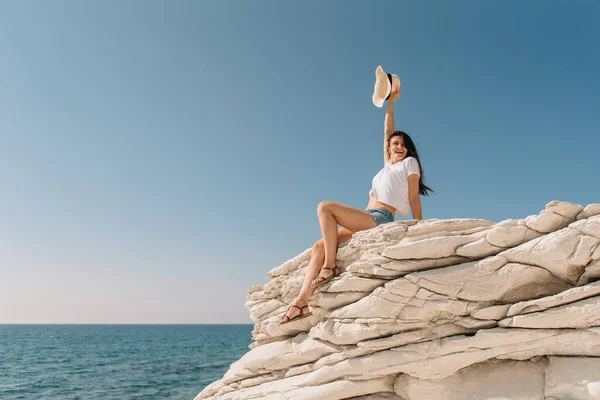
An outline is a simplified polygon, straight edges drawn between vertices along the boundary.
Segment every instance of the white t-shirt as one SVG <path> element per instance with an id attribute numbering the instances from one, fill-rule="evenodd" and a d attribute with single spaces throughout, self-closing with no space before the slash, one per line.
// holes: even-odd
<path id="1" fill-rule="evenodd" d="M 392 165 L 390 159 L 373 179 L 371 192 L 376 200 L 396 208 L 396 214 L 407 218 L 410 211 L 408 180 L 408 176 L 415 174 L 420 176 L 419 162 L 413 157 L 408 157 Z"/>

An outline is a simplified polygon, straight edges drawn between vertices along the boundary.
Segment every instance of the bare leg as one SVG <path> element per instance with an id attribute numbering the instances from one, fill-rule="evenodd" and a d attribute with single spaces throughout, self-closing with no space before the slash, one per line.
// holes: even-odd
<path id="1" fill-rule="evenodd" d="M 323 240 L 321 239 L 314 244 L 309 265 L 308 266 L 304 281 L 297 298 L 305 303 L 306 303 L 315 290 L 315 288 L 311 288 L 310 285 L 312 281 L 317 275 L 324 263 L 325 259 L 325 248 Z M 342 227 L 337 230 L 336 235 L 336 246 L 350 239 L 353 233 L 347 229 Z"/>
<path id="2" fill-rule="evenodd" d="M 315 289 L 311 288 L 311 284 L 315 282 L 314 278 L 318 271 L 322 271 L 319 276 L 325 278 L 334 273 L 329 269 L 322 269 L 326 266 L 334 268 L 338 244 L 344 242 L 352 237 L 353 232 L 373 228 L 376 224 L 371 216 L 368 212 L 338 203 L 330 202 L 326 201 L 319 204 L 317 211 L 323 237 L 313 245 L 310 262 L 307 268 L 303 284 L 298 295 L 291 303 L 301 308 L 308 304 L 308 300 Z M 301 313 L 300 309 L 291 307 L 286 314 L 289 319 L 293 318 Z M 337 228 L 338 223 L 343 228 Z M 303 311 L 304 314 L 309 311 Z M 281 319 L 284 320 L 285 316 Z"/>
<path id="3" fill-rule="evenodd" d="M 338 203 L 326 201 L 319 204 L 317 211 L 323 237 L 325 257 L 319 277 L 326 278 L 334 273 L 332 267 L 334 269 L 337 250 L 336 231 L 338 224 L 352 232 L 373 228 L 376 224 L 371 216 L 368 212 Z M 318 279 L 312 284 L 318 284 Z"/>
<path id="4" fill-rule="evenodd" d="M 312 249 L 311 258 L 307 267 L 303 283 L 298 295 L 291 303 L 301 307 L 302 307 L 308 304 L 309 297 L 314 293 L 315 289 L 310 287 L 312 280 L 316 277 L 324 262 L 325 258 L 324 244 L 322 239 L 314 243 Z M 345 228 L 339 228 L 337 235 L 337 242 L 338 244 L 349 240 L 352 236 L 352 232 Z M 290 319 L 301 313 L 297 308 L 291 308 L 286 314 Z"/>
<path id="5" fill-rule="evenodd" d="M 310 296 L 314 293 L 315 289 L 310 287 L 310 283 L 318 274 L 320 269 L 323 264 L 325 255 L 323 241 L 319 239 L 313 246 L 311 254 L 311 258 L 308 266 L 307 267 L 306 272 L 302 286 L 296 300 L 300 301 L 304 305 L 307 303 Z"/>

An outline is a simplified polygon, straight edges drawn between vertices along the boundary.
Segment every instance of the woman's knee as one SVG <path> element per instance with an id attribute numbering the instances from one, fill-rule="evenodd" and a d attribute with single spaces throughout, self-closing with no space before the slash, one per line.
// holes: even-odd
<path id="1" fill-rule="evenodd" d="M 317 241 L 313 244 L 312 250 L 313 248 L 313 251 L 317 251 L 320 252 L 324 251 L 324 243 L 322 239 L 321 239 Z"/>
<path id="2" fill-rule="evenodd" d="M 327 212 L 331 210 L 331 209 L 335 204 L 334 202 L 330 201 L 323 201 L 318 205 L 317 210 L 318 213 L 324 212 Z"/>

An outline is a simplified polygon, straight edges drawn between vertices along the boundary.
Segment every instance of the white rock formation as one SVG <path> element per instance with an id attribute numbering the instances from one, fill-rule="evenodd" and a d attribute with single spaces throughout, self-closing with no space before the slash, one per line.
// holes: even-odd
<path id="1" fill-rule="evenodd" d="M 600 280 L 600 225 L 600 203 L 583 207 L 572 203 L 553 201 L 537 215 L 496 223 L 472 219 L 399 221 L 356 233 L 351 240 L 340 245 L 336 260 L 343 273 L 314 294 L 310 302 L 312 317 L 282 325 L 277 322 L 299 290 L 310 255 L 310 249 L 269 272 L 270 282 L 250 288 L 246 304 L 255 323 L 251 350 L 232 365 L 223 378 L 206 387 L 195 399 L 356 399 L 375 400 L 546 399 L 600 399 Z"/>

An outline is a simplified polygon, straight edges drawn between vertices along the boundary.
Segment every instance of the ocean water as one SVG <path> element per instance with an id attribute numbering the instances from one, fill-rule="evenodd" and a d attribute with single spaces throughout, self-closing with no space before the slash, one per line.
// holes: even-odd
<path id="1" fill-rule="evenodd" d="M 95 400 L 118 399 L 181 399 L 192 400 L 206 385 L 222 377 L 231 363 L 247 352 L 251 339 L 252 325 L 0 325 L 0 400 L 83 399 Z"/>

